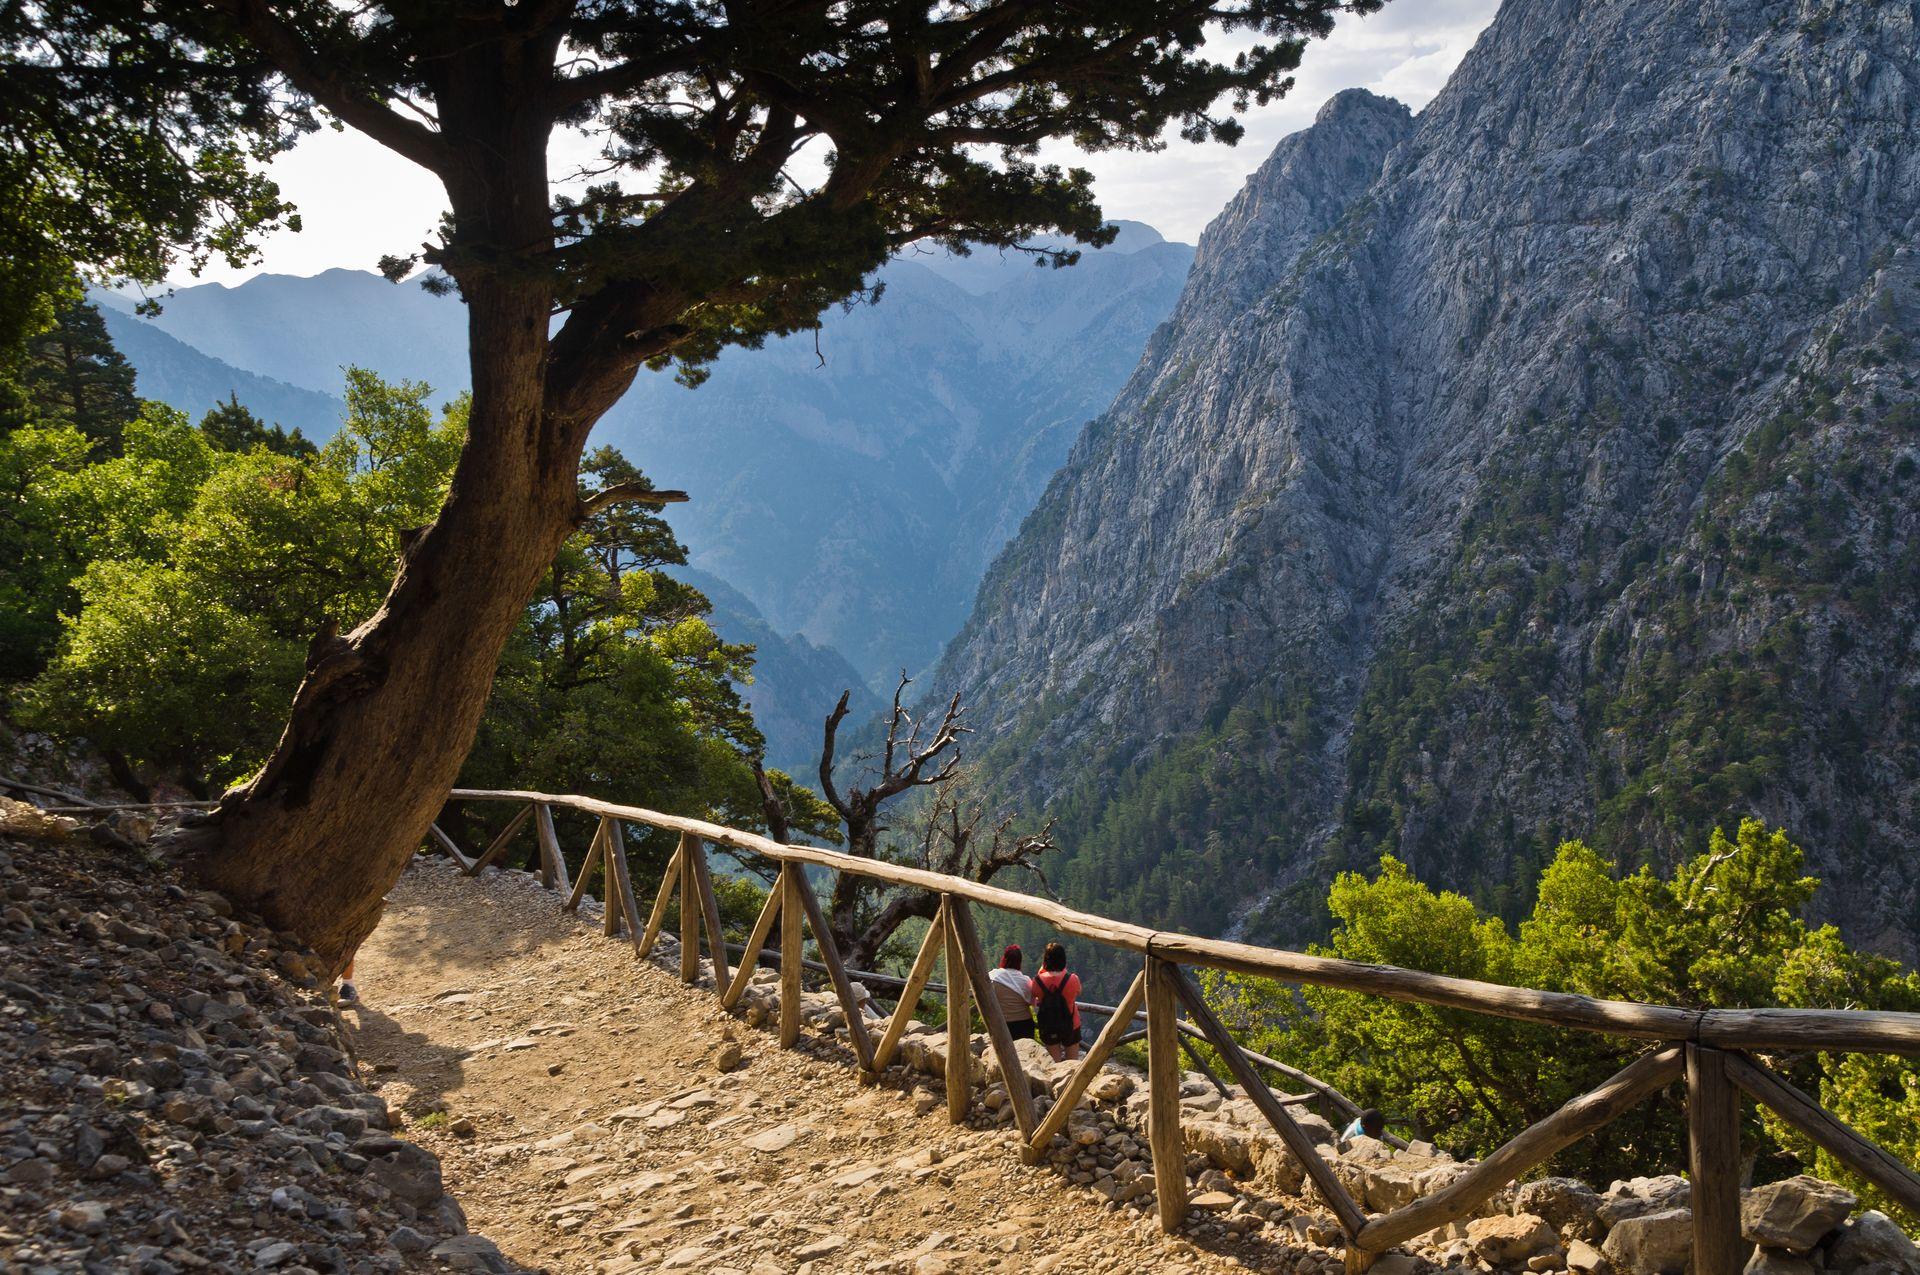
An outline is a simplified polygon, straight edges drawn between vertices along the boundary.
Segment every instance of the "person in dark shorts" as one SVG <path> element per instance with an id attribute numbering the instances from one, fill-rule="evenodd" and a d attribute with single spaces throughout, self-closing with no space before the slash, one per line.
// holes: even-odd
<path id="1" fill-rule="evenodd" d="M 1077 1002 L 1081 994 L 1081 979 L 1067 969 L 1066 951 L 1059 942 L 1049 942 L 1044 950 L 1041 970 L 1033 977 L 1033 1002 L 1039 1039 L 1056 1061 L 1079 1059 L 1081 1047 L 1081 1019 Z"/>
<path id="2" fill-rule="evenodd" d="M 1009 944 L 1004 950 L 999 966 L 989 974 L 994 996 L 1011 1035 L 1017 1039 L 1034 1037 L 1035 1027 L 1031 1012 L 1032 994 L 1032 980 L 1022 972 L 1023 951 L 1017 944 Z"/>

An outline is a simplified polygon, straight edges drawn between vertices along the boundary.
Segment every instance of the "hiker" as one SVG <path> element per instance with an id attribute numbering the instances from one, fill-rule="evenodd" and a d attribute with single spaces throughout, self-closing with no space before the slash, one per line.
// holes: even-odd
<path id="1" fill-rule="evenodd" d="M 1081 993 L 1081 979 L 1067 970 L 1066 950 L 1059 942 L 1049 942 L 1043 951 L 1042 969 L 1031 980 L 1039 1039 L 1055 1061 L 1079 1059 L 1081 1047 L 1081 1019 L 1077 1002 Z"/>
<path id="2" fill-rule="evenodd" d="M 1384 1114 L 1380 1110 L 1369 1108 L 1360 1112 L 1341 1134 L 1341 1141 L 1346 1142 L 1362 1136 L 1380 1140 L 1384 1138 L 1386 1125 Z"/>
<path id="3" fill-rule="evenodd" d="M 1035 1025 L 1031 1015 L 1032 981 L 1022 972 L 1023 952 L 1017 944 L 1009 944 L 1004 948 L 1000 964 L 989 975 L 994 995 L 1011 1037 L 1034 1039 Z"/>

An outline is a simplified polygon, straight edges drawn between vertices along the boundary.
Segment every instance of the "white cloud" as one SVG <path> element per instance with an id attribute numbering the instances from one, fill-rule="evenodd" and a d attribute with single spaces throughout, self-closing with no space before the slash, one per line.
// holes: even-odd
<path id="1" fill-rule="evenodd" d="M 1399 0 L 1374 15 L 1343 17 L 1328 40 L 1310 46 L 1290 94 L 1246 116 L 1247 134 L 1237 147 L 1171 141 L 1165 150 L 1084 155 L 1064 146 L 1048 152 L 1047 159 L 1093 170 L 1103 206 L 1111 217 L 1149 222 L 1170 238 L 1192 241 L 1282 137 L 1307 125 L 1327 98 L 1348 87 L 1362 87 L 1399 99 L 1417 111 L 1437 92 L 1493 14 L 1499 0 Z M 284 193 L 299 208 L 305 230 L 274 234 L 263 243 L 261 264 L 240 271 L 215 263 L 201 279 L 233 283 L 260 271 L 304 275 L 336 267 L 372 270 L 383 254 L 410 254 L 431 233 L 446 203 L 433 177 L 356 133 L 314 134 L 271 168 Z M 592 152 L 580 138 L 563 138 L 555 145 L 555 175 L 567 174 Z"/>

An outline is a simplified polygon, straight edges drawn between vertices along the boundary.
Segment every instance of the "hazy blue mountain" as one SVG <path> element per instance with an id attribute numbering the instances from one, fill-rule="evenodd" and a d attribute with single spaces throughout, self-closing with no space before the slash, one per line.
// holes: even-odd
<path id="1" fill-rule="evenodd" d="M 458 299 L 432 295 L 412 282 L 396 285 L 371 272 L 333 269 L 311 277 L 263 274 L 234 287 L 215 283 L 183 287 L 162 298 L 162 314 L 142 322 L 232 366 L 328 395 L 340 394 L 343 368 L 352 364 L 372 368 L 388 378 L 423 381 L 450 395 L 468 386 L 465 315 Z"/>
<path id="2" fill-rule="evenodd" d="M 706 594 L 714 606 L 709 621 L 725 641 L 751 643 L 756 647 L 754 683 L 743 692 L 767 741 L 767 766 L 784 770 L 811 786 L 818 766 L 823 722 L 842 692 L 851 692 L 850 706 L 856 721 L 869 717 L 883 707 L 845 658 L 833 649 L 815 645 L 799 634 L 783 635 L 776 631 L 747 597 L 716 575 L 685 567 L 674 573 Z"/>
<path id="3" fill-rule="evenodd" d="M 694 500 L 672 512 L 695 566 L 738 586 L 774 630 L 842 651 L 870 685 L 888 685 L 901 668 L 924 666 L 958 627 L 985 564 L 1020 524 L 1084 422 L 1105 406 L 1133 370 L 1145 341 L 1177 299 L 1193 252 L 1138 223 L 1123 223 L 1116 243 L 1065 269 L 1037 268 L 1028 254 L 981 251 L 961 258 L 937 251 L 908 255 L 884 268 L 881 302 L 825 315 L 821 331 L 722 355 L 708 383 L 690 392 L 666 375 L 645 374 L 601 425 L 593 441 L 615 444 L 663 484 L 688 489 Z M 449 396 L 467 386 L 464 317 L 459 301 L 362 272 L 333 270 L 308 278 L 267 275 L 236 286 L 202 285 L 176 290 L 157 320 L 122 319 L 243 370 L 321 394 L 339 394 L 342 367 L 361 364 L 389 377 L 424 380 Z M 130 338 L 122 343 L 151 392 L 171 401 L 200 392 L 177 347 Z M 254 404 L 255 410 L 324 437 L 307 416 Z"/>
<path id="4" fill-rule="evenodd" d="M 161 401 L 181 410 L 196 420 L 214 405 L 234 394 L 264 421 L 302 430 L 310 438 L 323 441 L 336 430 L 345 407 L 339 398 L 238 368 L 208 355 L 108 302 L 99 306 L 106 328 L 116 346 L 136 368 L 136 391 L 141 397 Z"/>

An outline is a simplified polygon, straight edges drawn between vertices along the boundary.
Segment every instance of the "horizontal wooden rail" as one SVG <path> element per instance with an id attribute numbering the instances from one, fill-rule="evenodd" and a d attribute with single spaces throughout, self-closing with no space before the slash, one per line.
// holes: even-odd
<path id="1" fill-rule="evenodd" d="M 1144 955 L 1242 974 L 1362 992 L 1387 998 L 1611 1035 L 1659 1041 L 1681 1040 L 1723 1049 L 1873 1051 L 1920 1055 L 1920 1014 L 1822 1009 L 1687 1009 L 1550 992 L 1154 930 L 1078 911 L 1034 896 L 949 875 L 815 847 L 784 845 L 759 835 L 700 820 L 584 797 L 524 791 L 455 789 L 451 799 L 537 803 L 641 823 L 792 864 L 813 865 L 960 898 L 1045 922 L 1062 932 Z"/>

